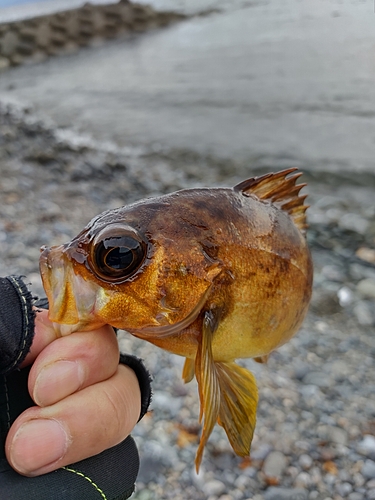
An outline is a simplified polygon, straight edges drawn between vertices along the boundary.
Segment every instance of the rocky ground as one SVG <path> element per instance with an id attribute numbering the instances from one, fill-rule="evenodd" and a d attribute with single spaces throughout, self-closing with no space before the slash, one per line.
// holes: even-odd
<path id="1" fill-rule="evenodd" d="M 374 386 L 375 328 L 375 206 L 374 185 L 358 181 L 356 186 L 328 175 L 309 180 L 309 239 L 315 263 L 314 295 L 310 312 L 301 331 L 292 341 L 271 355 L 267 365 L 259 365 L 250 360 L 242 362 L 256 374 L 260 396 L 257 424 L 250 461 L 235 457 L 222 430 L 215 429 L 205 453 L 200 474 L 195 474 L 193 464 L 200 429 L 198 423 L 198 399 L 195 382 L 184 387 L 180 377 L 183 361 L 125 333 L 120 334 L 120 347 L 143 358 L 154 377 L 154 398 L 151 411 L 134 430 L 140 451 L 142 463 L 135 499 L 214 500 L 342 500 L 375 500 L 375 403 Z M 38 273 L 39 247 L 69 240 L 98 212 L 144 197 L 189 186 L 231 185 L 254 173 L 234 164 L 184 153 L 164 153 L 154 150 L 118 149 L 112 144 L 98 144 L 67 129 L 59 129 L 38 119 L 33 112 L 2 103 L 0 107 L 0 275 L 23 272 L 32 283 L 34 294 L 43 295 Z"/>

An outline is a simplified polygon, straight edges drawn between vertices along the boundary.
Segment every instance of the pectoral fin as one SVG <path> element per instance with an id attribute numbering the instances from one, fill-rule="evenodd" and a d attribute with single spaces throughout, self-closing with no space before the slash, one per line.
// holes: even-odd
<path id="1" fill-rule="evenodd" d="M 231 362 L 215 362 L 212 353 L 212 340 L 219 321 L 219 311 L 208 311 L 205 315 L 201 337 L 196 356 L 195 371 L 198 384 L 201 408 L 200 413 L 200 421 L 204 417 L 202 434 L 195 461 L 196 468 L 198 472 L 201 463 L 204 447 L 217 421 L 223 427 L 234 450 L 239 456 L 245 456 L 249 454 L 256 421 L 256 411 L 258 398 L 255 378 L 249 371 Z"/>

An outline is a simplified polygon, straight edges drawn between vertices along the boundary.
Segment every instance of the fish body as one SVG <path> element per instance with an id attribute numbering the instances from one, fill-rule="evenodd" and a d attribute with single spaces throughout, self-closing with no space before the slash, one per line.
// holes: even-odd
<path id="1" fill-rule="evenodd" d="M 186 357 L 183 376 L 186 382 L 197 376 L 204 427 L 196 460 L 198 470 L 204 446 L 216 422 L 223 426 L 236 453 L 248 456 L 255 425 L 257 398 L 256 384 L 252 373 L 234 363 L 235 359 L 252 357 L 262 361 L 275 349 L 285 343 L 296 333 L 307 311 L 312 289 L 312 263 L 304 233 L 306 226 L 304 197 L 298 194 L 304 184 L 296 185 L 299 174 L 291 169 L 247 180 L 233 188 L 201 188 L 184 190 L 105 212 L 92 220 L 78 236 L 65 245 L 44 249 L 41 256 L 41 274 L 50 305 L 50 319 L 59 325 L 60 334 L 92 329 L 108 323 L 171 352 Z"/>

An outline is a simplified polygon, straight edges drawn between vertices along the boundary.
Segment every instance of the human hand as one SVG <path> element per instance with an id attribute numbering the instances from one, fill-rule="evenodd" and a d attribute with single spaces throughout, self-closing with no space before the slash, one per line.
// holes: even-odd
<path id="1" fill-rule="evenodd" d="M 106 449 L 119 443 L 130 433 L 140 416 L 141 398 L 138 380 L 133 370 L 124 365 L 119 365 L 119 354 L 117 342 L 113 329 L 107 325 L 93 332 L 75 333 L 66 337 L 56 338 L 47 310 L 36 313 L 35 324 L 35 336 L 31 349 L 22 366 L 26 366 L 33 363 L 29 377 L 29 392 L 37 406 L 29 408 L 18 417 L 9 431 L 6 442 L 6 455 L 11 466 L 19 473 L 28 476 L 37 476 L 97 454 Z"/>

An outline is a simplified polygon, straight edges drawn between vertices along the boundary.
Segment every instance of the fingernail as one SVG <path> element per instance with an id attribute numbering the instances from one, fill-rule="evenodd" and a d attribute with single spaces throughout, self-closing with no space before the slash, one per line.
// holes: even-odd
<path id="1" fill-rule="evenodd" d="M 35 382 L 33 393 L 33 398 L 37 405 L 42 406 L 47 406 L 56 402 L 77 391 L 82 386 L 84 379 L 84 370 L 80 363 L 71 361 L 58 361 L 42 369 Z"/>
<path id="2" fill-rule="evenodd" d="M 23 474 L 32 475 L 36 474 L 40 469 L 56 462 L 64 456 L 68 448 L 69 439 L 66 432 L 62 425 L 56 420 L 44 419 L 36 419 L 25 423 L 19 429 L 14 436 L 10 451 L 10 457 L 12 464 L 16 470 Z"/>

